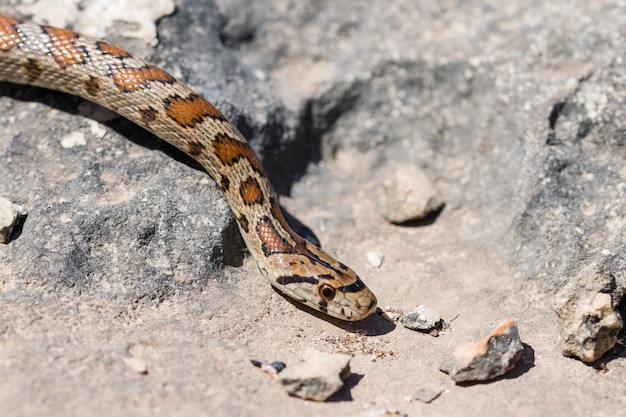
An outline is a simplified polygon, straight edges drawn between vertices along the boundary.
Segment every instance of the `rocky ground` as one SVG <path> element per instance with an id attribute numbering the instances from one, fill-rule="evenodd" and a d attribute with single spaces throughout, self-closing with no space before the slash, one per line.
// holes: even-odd
<path id="1" fill-rule="evenodd" d="M 438 312 L 450 326 L 437 337 L 411 331 L 376 315 L 352 325 L 325 320 L 295 306 L 270 289 L 247 254 L 227 205 L 216 186 L 191 159 L 120 118 L 80 99 L 48 91 L 0 83 L 0 195 L 29 212 L 0 252 L 0 415 L 194 415 L 353 416 L 626 415 L 623 387 L 626 365 L 621 331 L 625 289 L 626 115 L 625 63 L 626 3 L 610 1 L 384 1 L 186 0 L 148 2 L 131 11 L 120 1 L 5 1 L 0 12 L 102 36 L 157 63 L 202 92 L 238 126 L 264 160 L 284 208 L 330 252 L 354 268 L 378 296 L 380 305 L 408 311 L 420 303 Z M 481 340 L 507 317 L 515 320 L 525 349 L 514 371 L 488 383 L 457 384 L 438 368 L 455 345 Z M 344 388 L 324 403 L 288 397 L 276 381 L 250 364 L 251 359 L 295 364 L 307 348 L 351 355 L 351 374 Z M 380 189 L 399 172 L 411 177 L 418 168 L 421 186 L 429 180 L 446 206 L 426 218 L 399 225 L 390 222 Z M 421 391 L 442 391 L 430 404 L 418 399 Z"/>

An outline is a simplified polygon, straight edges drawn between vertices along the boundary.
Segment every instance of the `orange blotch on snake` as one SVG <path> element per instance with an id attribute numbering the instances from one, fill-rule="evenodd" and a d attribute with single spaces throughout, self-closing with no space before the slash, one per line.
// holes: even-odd
<path id="1" fill-rule="evenodd" d="M 256 172 L 265 175 L 263 167 L 260 161 L 254 152 L 247 143 L 235 139 L 223 134 L 217 134 L 212 142 L 214 153 L 223 164 L 229 166 L 233 165 L 242 159 L 246 160 Z"/>
<path id="2" fill-rule="evenodd" d="M 209 117 L 220 120 L 225 120 L 225 117 L 210 103 L 198 94 L 191 94 L 187 97 L 181 97 L 177 95 L 170 96 L 163 100 L 165 108 L 166 114 L 180 126 L 192 128 L 201 123 L 205 118 Z"/>
<path id="3" fill-rule="evenodd" d="M 133 56 L 127 51 L 122 48 L 116 46 L 102 41 L 96 42 L 96 47 L 104 54 L 113 56 L 120 59 L 125 58 Z"/>
<path id="4" fill-rule="evenodd" d="M 264 200 L 263 192 L 258 182 L 255 178 L 248 177 L 245 181 L 241 183 L 240 194 L 244 203 L 249 206 L 256 205 L 262 205 Z"/>
<path id="5" fill-rule="evenodd" d="M 269 217 L 265 216 L 260 219 L 256 227 L 257 234 L 262 243 L 262 249 L 265 255 L 268 256 L 274 253 L 291 253 L 294 249 L 276 230 Z"/>
<path id="6" fill-rule="evenodd" d="M 15 25 L 21 23 L 19 20 L 9 16 L 0 15 L 0 51 L 9 51 L 17 47 L 22 43 L 22 39 Z"/>
<path id="7" fill-rule="evenodd" d="M 132 92 L 141 90 L 143 89 L 150 88 L 150 82 L 159 82 L 163 84 L 172 84 L 176 81 L 174 77 L 165 71 L 157 67 L 151 65 L 147 65 L 139 68 L 121 67 L 117 67 L 111 68 L 110 73 L 113 78 L 114 82 L 121 92 Z"/>
<path id="8" fill-rule="evenodd" d="M 46 44 L 50 54 L 61 68 L 66 68 L 73 65 L 86 63 L 88 56 L 83 47 L 76 45 L 76 41 L 80 35 L 70 30 L 45 26 L 41 27 L 48 35 L 50 39 L 50 43 Z"/>

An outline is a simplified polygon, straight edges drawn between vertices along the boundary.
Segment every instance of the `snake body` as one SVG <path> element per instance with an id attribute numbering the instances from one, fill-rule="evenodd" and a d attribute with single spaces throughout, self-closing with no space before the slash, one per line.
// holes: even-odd
<path id="1" fill-rule="evenodd" d="M 373 313 L 377 299 L 352 269 L 330 256 L 318 247 L 297 235 L 286 223 L 262 164 L 241 133 L 210 103 L 195 91 L 161 69 L 114 45 L 82 35 L 70 30 L 40 25 L 0 14 L 0 81 L 44 87 L 78 96 L 108 108 L 153 133 L 158 137 L 185 152 L 199 162 L 222 190 L 235 216 L 245 243 L 266 279 L 282 293 L 325 314 L 344 320 L 360 320 Z"/>

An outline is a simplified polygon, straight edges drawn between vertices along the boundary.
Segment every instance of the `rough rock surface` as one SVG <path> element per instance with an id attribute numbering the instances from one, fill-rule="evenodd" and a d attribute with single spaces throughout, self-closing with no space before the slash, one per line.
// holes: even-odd
<path id="1" fill-rule="evenodd" d="M 612 338 L 590 339 L 592 352 L 607 350 L 597 368 L 562 356 L 568 329 L 580 302 L 609 293 L 614 314 L 623 316 L 626 169 L 625 4 L 607 0 L 532 0 L 523 2 L 414 0 L 341 2 L 326 0 L 175 0 L 176 12 L 168 15 L 168 2 L 138 2 L 131 14 L 127 2 L 106 2 L 108 8 L 125 7 L 102 15 L 107 38 L 156 62 L 197 88 L 234 121 L 261 155 L 288 211 L 314 232 L 326 249 L 354 268 L 377 295 L 381 305 L 427 304 L 451 320 L 451 330 L 438 339 L 399 330 L 376 315 L 361 323 L 345 324 L 321 320 L 289 303 L 272 291 L 246 254 L 229 210 L 217 189 L 193 161 L 122 120 L 78 99 L 47 91 L 0 84 L 0 193 L 30 212 L 16 238 L 0 249 L 0 415 L 172 415 L 253 416 L 260 410 L 275 416 L 357 415 L 371 410 L 395 410 L 400 414 L 445 416 L 501 415 L 513 406 L 521 416 L 554 415 L 566 409 L 571 416 L 618 415 L 626 408 L 624 347 Z M 535 356 L 520 360 L 512 377 L 495 384 L 460 387 L 437 369 L 446 347 L 474 339 L 495 316 L 516 318 Z M 335 402 L 318 404 L 287 396 L 248 362 L 249 358 L 279 358 L 291 364 L 307 346 L 330 352 L 339 341 L 357 371 Z M 388 224 L 378 214 L 375 188 L 381 168 L 407 163 L 423 170 L 447 204 L 436 218 L 406 227 Z M 99 0 L 2 1 L 0 13 L 64 17 L 73 29 L 90 18 L 83 13 Z M 404 401 L 418 382 L 444 386 L 446 394 L 431 404 Z M 150 368 L 145 376 L 129 371 L 122 358 L 140 357 Z M 597 265 L 603 287 L 581 279 L 590 265 Z M 386 255 L 380 268 L 370 267 L 365 254 L 373 249 Z M 124 34 L 153 27 L 158 37 L 128 39 Z M 383 347 L 375 361 L 363 345 Z"/>
<path id="2" fill-rule="evenodd" d="M 517 361 L 522 357 L 523 347 L 516 324 L 512 319 L 506 319 L 484 339 L 477 343 L 469 343 L 456 346 L 453 350 L 451 355 L 442 365 L 440 369 L 449 375 L 456 383 L 487 381 L 503 375 L 514 368 Z"/>
<path id="3" fill-rule="evenodd" d="M 325 401 L 342 388 L 344 384 L 344 380 L 350 376 L 350 356 L 341 354 L 330 354 L 311 349 L 307 349 L 302 357 L 303 361 L 292 366 L 288 366 L 280 375 L 278 380 L 289 395 L 309 400 L 318 401 Z"/>

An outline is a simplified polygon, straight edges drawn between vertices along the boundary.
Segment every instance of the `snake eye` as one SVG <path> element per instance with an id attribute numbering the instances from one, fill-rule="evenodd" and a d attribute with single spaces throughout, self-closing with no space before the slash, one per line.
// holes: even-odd
<path id="1" fill-rule="evenodd" d="M 332 300 L 334 297 L 336 292 L 335 288 L 328 284 L 325 284 L 320 287 L 319 292 L 321 298 L 326 301 Z"/>

